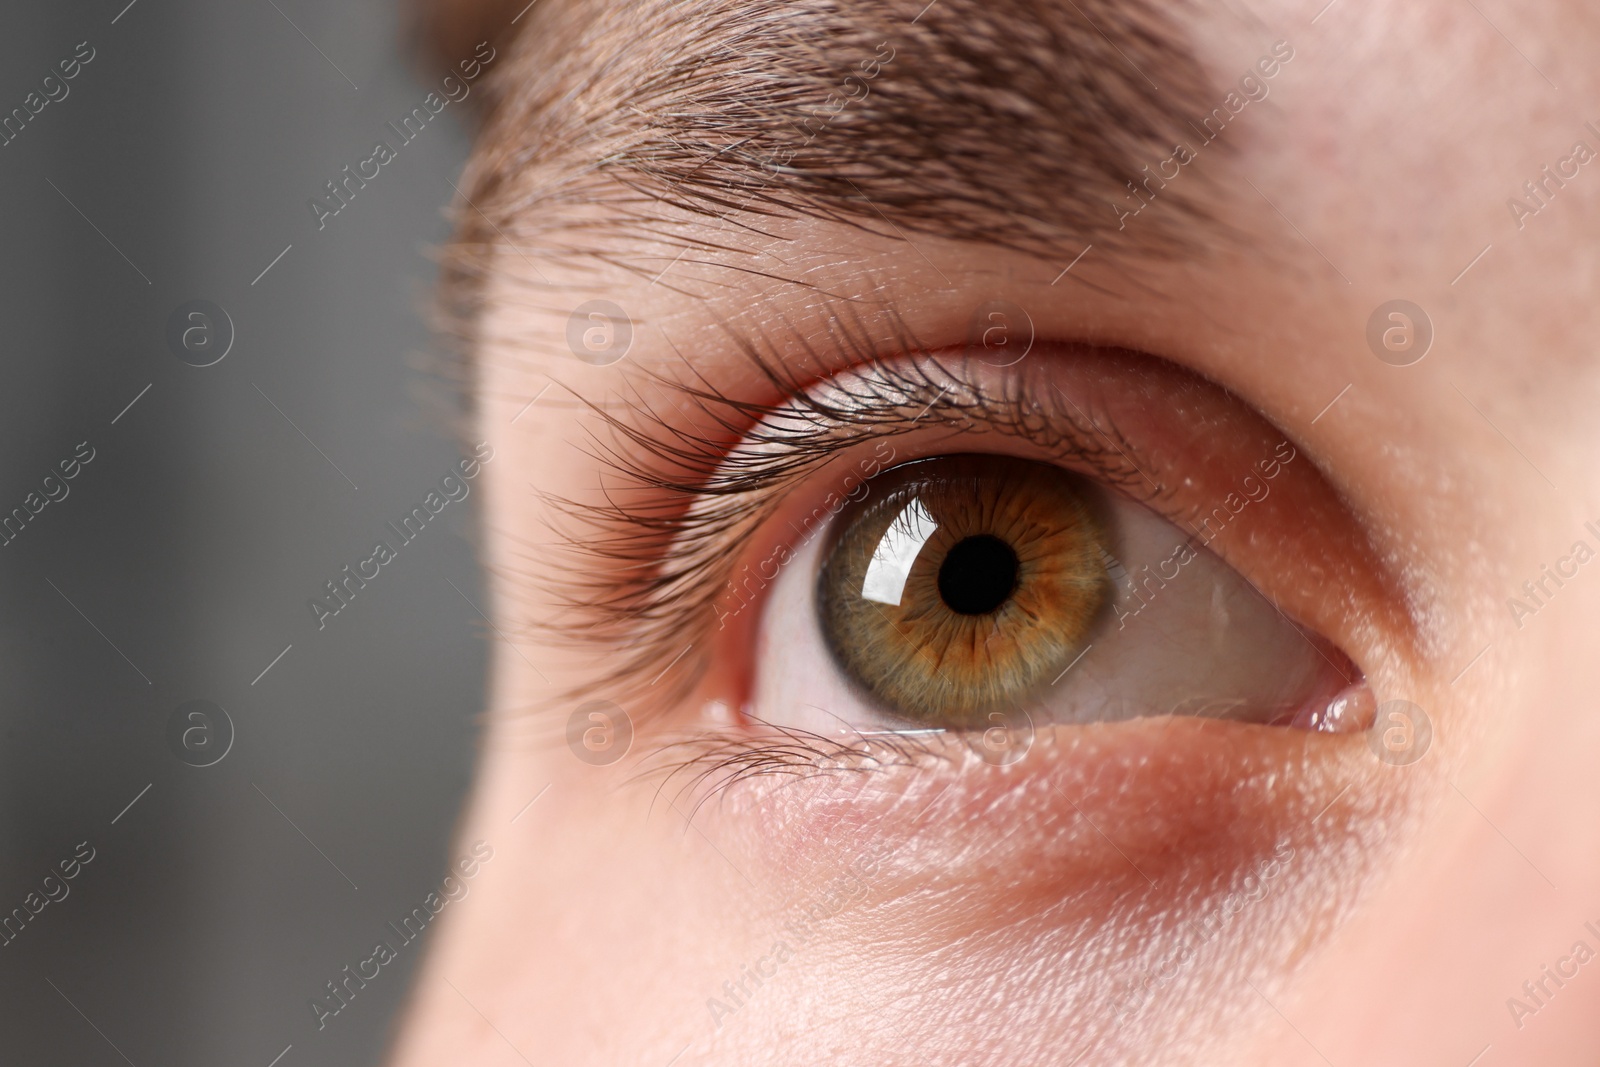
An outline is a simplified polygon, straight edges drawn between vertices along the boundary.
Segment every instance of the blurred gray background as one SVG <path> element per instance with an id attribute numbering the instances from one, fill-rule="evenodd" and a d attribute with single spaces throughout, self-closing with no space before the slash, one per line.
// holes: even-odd
<path id="1" fill-rule="evenodd" d="M 404 55 L 397 5 L 379 0 L 91 1 L 12 6 L 0 37 L 0 113 L 9 114 L 85 41 L 95 56 L 0 152 L 0 296 L 5 356 L 0 362 L 0 514 L 10 514 L 85 440 L 95 456 L 0 552 L 0 666 L 4 671 L 0 916 L 41 900 L 46 875 L 87 841 L 95 857 L 0 950 L 0 1062 L 36 1065 L 343 1065 L 377 1063 L 425 940 L 410 946 L 320 1032 L 308 1003 L 439 885 L 473 756 L 485 658 L 471 505 L 451 505 L 320 632 L 307 603 L 426 494 L 462 454 L 445 421 L 419 397 L 449 388 L 419 368 L 432 345 L 422 317 L 435 273 L 428 251 L 448 236 L 443 212 L 467 149 L 461 105 L 450 105 L 320 232 L 306 201 L 360 159 L 443 78 Z M 165 340 L 168 315 L 194 298 L 225 308 L 236 335 L 227 357 L 207 368 L 181 362 Z M 235 736 L 219 763 L 192 767 L 168 737 L 174 709 L 197 699 L 225 708 Z M 214 722 L 194 738 L 199 752 L 227 731 Z"/>

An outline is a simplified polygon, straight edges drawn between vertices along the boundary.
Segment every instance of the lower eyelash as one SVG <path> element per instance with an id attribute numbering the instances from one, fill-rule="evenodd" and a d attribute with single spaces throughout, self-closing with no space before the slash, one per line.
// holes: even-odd
<path id="1" fill-rule="evenodd" d="M 637 781 L 658 780 L 658 794 L 676 784 L 672 804 L 685 795 L 695 797 L 694 806 L 687 814 L 691 818 L 701 805 L 739 784 L 767 778 L 785 777 L 800 780 L 833 775 L 876 773 L 891 768 L 924 768 L 951 761 L 954 756 L 925 731 L 891 732 L 870 735 L 830 736 L 758 722 L 754 731 L 747 727 L 702 731 L 680 738 L 659 739 L 633 778 Z"/>

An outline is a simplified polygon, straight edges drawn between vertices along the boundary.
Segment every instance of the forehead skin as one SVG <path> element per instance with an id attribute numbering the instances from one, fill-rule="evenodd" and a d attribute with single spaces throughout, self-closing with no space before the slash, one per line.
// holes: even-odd
<path id="1" fill-rule="evenodd" d="M 1173 1011 L 1130 1062 L 1468 1063 L 1592 1062 L 1600 983 L 1586 972 L 1517 1027 L 1505 1004 L 1600 919 L 1600 860 L 1588 833 L 1600 806 L 1596 578 L 1585 573 L 1519 626 L 1506 603 L 1600 519 L 1595 358 L 1600 159 L 1559 183 L 1546 179 L 1581 141 L 1600 150 L 1595 12 L 1575 3 L 1524 11 L 1483 3 L 1254 5 L 1251 12 L 1203 4 L 1164 18 L 1121 4 L 962 6 L 943 0 L 915 23 L 896 5 L 776 5 L 741 13 L 716 5 L 570 5 L 539 12 L 475 163 L 456 269 L 463 308 L 474 312 L 481 432 L 504 456 L 489 467 L 489 564 L 500 574 L 498 623 L 513 632 L 547 609 L 549 516 L 527 492 L 591 495 L 603 474 L 583 448 L 595 421 L 576 401 L 675 403 L 652 376 L 702 375 L 733 389 L 750 374 L 727 327 L 824 343 L 840 301 L 877 315 L 887 305 L 931 347 L 964 343 L 972 307 L 999 297 L 1026 307 L 1041 336 L 1141 348 L 1193 368 L 1241 395 L 1305 447 L 1379 546 L 1418 622 L 1419 649 L 1379 665 L 1374 684 L 1403 685 L 1434 719 L 1436 746 L 1395 797 L 1380 851 L 1321 874 L 1353 907 L 1269 959 L 1240 950 L 1235 969 Z M 1012 1062 L 1046 1034 L 1076 1055 L 1074 1024 L 1061 1004 L 1009 1001 L 986 1016 L 912 997 L 868 963 L 908 949 L 862 938 L 854 956 L 819 961 L 813 1001 L 775 999 L 737 1037 L 710 1034 L 701 1001 L 752 955 L 722 902 L 742 890 L 708 840 L 540 738 L 551 732 L 519 710 L 547 701 L 552 686 L 594 677 L 594 660 L 535 638 L 498 651 L 486 760 L 464 836 L 501 842 L 492 875 L 449 915 L 423 976 L 396 1062 L 702 1063 L 939 1062 L 937 1049 L 983 1050 L 948 1062 Z M 865 101 L 847 108 L 797 156 L 806 173 L 764 175 L 759 161 L 883 39 L 907 43 L 904 55 L 937 64 L 939 27 L 956 43 L 964 33 L 1063 49 L 1059 61 L 1015 101 L 895 58 Z M 1209 113 L 1280 39 L 1294 52 L 1253 101 L 1121 230 L 1110 200 L 1116 181 L 1170 156 L 1178 125 Z M 590 297 L 618 302 L 636 325 L 625 362 L 599 369 L 574 360 L 565 340 L 568 312 Z M 1365 342 L 1368 315 L 1393 298 L 1422 305 L 1436 333 L 1428 357 L 1405 369 L 1379 362 Z M 911 115 L 930 136 L 920 148 L 878 128 Z M 947 961 L 960 951 L 923 930 L 924 949 Z M 509 819 L 548 782 L 551 791 L 513 825 Z M 777 100 L 752 93 L 764 80 L 787 87 Z M 1049 968 L 1022 948 L 1015 967 Z"/>

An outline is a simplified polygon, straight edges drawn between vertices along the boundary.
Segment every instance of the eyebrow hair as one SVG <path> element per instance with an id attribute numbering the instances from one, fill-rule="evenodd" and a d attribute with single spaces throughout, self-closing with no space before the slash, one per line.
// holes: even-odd
<path id="1" fill-rule="evenodd" d="M 528 19 L 490 94 L 492 106 L 466 181 L 469 201 L 447 268 L 458 284 L 486 271 L 497 239 L 555 237 L 556 248 L 577 248 L 637 271 L 616 236 L 671 238 L 662 208 L 750 227 L 765 217 L 819 217 L 893 237 L 919 233 L 1008 247 L 1064 262 L 1093 241 L 1143 249 L 1181 247 L 1206 213 L 1203 177 L 1167 189 L 1149 168 L 1181 143 L 1204 144 L 1188 114 L 1202 114 L 1219 97 L 1171 10 L 1148 0 L 812 0 L 758 5 L 739 0 L 633 0 L 627 3 L 547 0 Z M 1167 203 L 1121 233 L 1122 212 L 1142 202 L 1135 182 Z"/>

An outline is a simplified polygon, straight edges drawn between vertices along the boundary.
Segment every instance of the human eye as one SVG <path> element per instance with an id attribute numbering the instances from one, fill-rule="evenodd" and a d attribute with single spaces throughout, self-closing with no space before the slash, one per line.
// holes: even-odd
<path id="1" fill-rule="evenodd" d="M 922 751 L 959 741 L 993 763 L 1017 760 L 1038 735 L 1137 720 L 1191 720 L 1332 734 L 1359 732 L 1371 724 L 1377 698 L 1344 641 L 1382 611 L 1370 564 L 1323 476 L 1285 435 L 1228 392 L 1156 357 L 1068 344 L 1013 365 L 935 351 L 869 361 L 803 382 L 763 363 L 772 399 L 757 405 L 700 393 L 704 414 L 732 440 L 696 457 L 707 473 L 677 485 L 680 507 L 659 504 L 651 530 L 662 556 L 645 594 L 626 602 L 645 656 L 699 650 L 675 662 L 705 734 L 693 742 L 740 746 L 747 755 L 777 735 L 782 759 L 876 761 L 872 738 L 915 738 Z M 682 435 L 650 447 L 655 460 L 687 463 Z M 639 484 L 672 482 L 637 470 Z"/>
<path id="2" fill-rule="evenodd" d="M 913 460 L 859 483 L 859 495 L 822 529 L 810 529 L 777 578 L 760 627 L 749 715 L 829 735 L 854 729 L 1004 729 L 1025 735 L 1035 725 L 1095 722 L 1154 715 L 1194 715 L 1331 730 L 1359 729 L 1370 720 L 1370 694 L 1348 656 L 1290 619 L 1202 542 L 1146 505 L 1050 462 L 997 452 L 948 454 Z"/>

